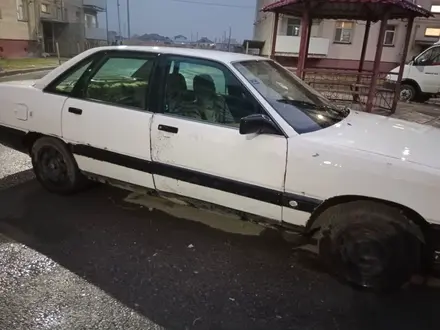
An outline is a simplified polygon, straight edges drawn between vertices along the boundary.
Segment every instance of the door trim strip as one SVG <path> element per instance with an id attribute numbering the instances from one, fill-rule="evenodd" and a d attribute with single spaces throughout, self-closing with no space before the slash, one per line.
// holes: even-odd
<path id="1" fill-rule="evenodd" d="M 77 155 L 113 164 L 155 175 L 158 175 L 213 189 L 253 199 L 272 204 L 295 209 L 296 210 L 311 213 L 322 203 L 322 200 L 317 199 L 298 194 L 288 193 L 272 189 L 212 175 L 171 165 L 141 159 L 85 145 L 71 145 L 72 152 Z"/>

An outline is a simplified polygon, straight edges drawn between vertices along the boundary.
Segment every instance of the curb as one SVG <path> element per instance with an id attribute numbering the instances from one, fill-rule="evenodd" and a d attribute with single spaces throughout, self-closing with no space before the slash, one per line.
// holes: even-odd
<path id="1" fill-rule="evenodd" d="M 8 71 L 0 72 L 0 78 L 3 77 L 21 74 L 32 73 L 34 72 L 47 71 L 55 69 L 58 66 L 52 66 L 50 67 L 46 67 L 34 68 L 18 70 L 12 70 Z"/>

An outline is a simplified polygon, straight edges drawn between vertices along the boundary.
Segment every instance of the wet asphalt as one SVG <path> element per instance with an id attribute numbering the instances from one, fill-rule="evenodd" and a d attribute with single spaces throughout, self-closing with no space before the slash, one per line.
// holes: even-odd
<path id="1" fill-rule="evenodd" d="M 429 287 L 412 285 L 395 294 L 382 296 L 354 290 L 329 275 L 314 256 L 282 240 L 274 233 L 257 236 L 248 236 L 228 233 L 191 221 L 124 202 L 127 192 L 103 185 L 75 196 L 61 197 L 45 192 L 33 178 L 28 157 L 0 146 L 0 329 L 284 329 L 333 329 L 337 330 L 372 329 L 439 329 L 440 323 L 436 311 L 440 305 L 440 291 Z"/>

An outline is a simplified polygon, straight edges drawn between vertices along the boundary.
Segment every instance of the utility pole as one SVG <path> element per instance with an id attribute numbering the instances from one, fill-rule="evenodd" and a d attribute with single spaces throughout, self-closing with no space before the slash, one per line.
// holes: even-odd
<path id="1" fill-rule="evenodd" d="M 120 17 L 120 2 L 121 1 L 117 0 L 117 12 L 118 24 L 118 28 L 119 36 L 122 40 L 121 26 Z"/>
<path id="2" fill-rule="evenodd" d="M 128 39 L 132 38 L 131 37 L 131 33 L 130 16 L 130 0 L 127 0 L 127 25 Z"/>
<path id="3" fill-rule="evenodd" d="M 231 38 L 231 30 L 232 32 L 231 27 L 229 27 L 229 31 L 228 46 L 228 52 L 230 52 L 230 48 Z"/>
<path id="4" fill-rule="evenodd" d="M 109 34 L 108 17 L 108 0 L 106 0 L 106 9 L 105 7 L 106 13 L 105 12 L 106 16 L 106 35 L 107 45 L 109 45 Z"/>

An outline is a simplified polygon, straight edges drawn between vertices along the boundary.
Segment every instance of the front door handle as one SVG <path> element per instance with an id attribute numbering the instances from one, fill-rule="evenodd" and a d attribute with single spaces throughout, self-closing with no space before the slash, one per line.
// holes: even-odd
<path id="1" fill-rule="evenodd" d="M 159 124 L 161 125 L 158 125 L 158 130 L 165 131 L 165 132 L 174 133 L 174 134 L 178 133 L 178 128 L 176 127 L 164 125 Z"/>
<path id="2" fill-rule="evenodd" d="M 73 114 L 80 115 L 82 114 L 82 109 L 71 107 L 69 107 L 68 109 L 68 113 L 69 112 Z"/>

